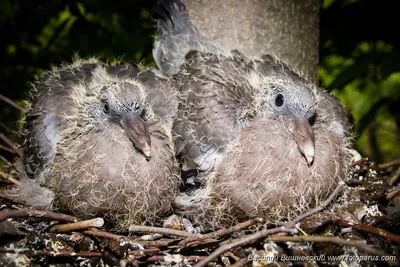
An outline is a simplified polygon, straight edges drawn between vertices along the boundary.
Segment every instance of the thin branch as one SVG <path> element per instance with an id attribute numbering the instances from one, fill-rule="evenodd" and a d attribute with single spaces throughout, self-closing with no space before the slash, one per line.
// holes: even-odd
<path id="1" fill-rule="evenodd" d="M 184 261 L 197 262 L 201 261 L 207 258 L 205 257 L 207 256 L 188 256 L 178 255 L 174 254 L 173 257 L 174 259 L 181 258 L 182 262 Z M 171 255 L 160 255 L 158 256 L 154 256 L 150 257 L 145 261 L 152 262 L 167 262 L 171 261 L 172 258 Z"/>
<path id="2" fill-rule="evenodd" d="M 123 236 L 124 235 L 119 235 L 108 232 L 102 231 L 95 228 L 92 228 L 92 229 L 84 231 L 83 234 L 93 236 L 106 238 L 114 240 L 118 242 L 132 242 L 144 247 L 164 247 L 169 245 L 172 243 L 178 241 L 175 239 L 165 239 L 150 241 L 137 240 L 131 237 Z"/>
<path id="3" fill-rule="evenodd" d="M 350 166 L 353 167 L 357 165 L 362 165 L 369 161 L 369 158 L 363 158 L 361 159 L 353 162 L 353 164 L 352 162 Z"/>
<path id="4" fill-rule="evenodd" d="M 327 200 L 321 203 L 321 205 L 317 207 L 306 213 L 299 216 L 295 219 L 287 223 L 282 226 L 271 229 L 263 229 L 260 231 L 253 234 L 242 237 L 243 238 L 236 239 L 229 243 L 221 246 L 212 253 L 203 261 L 195 265 L 195 267 L 201 267 L 205 266 L 213 260 L 225 252 L 234 248 L 253 243 L 268 236 L 272 234 L 283 232 L 294 234 L 297 230 L 295 229 L 295 225 L 300 221 L 326 208 L 330 203 L 337 195 L 340 191 L 344 183 L 340 182 L 334 191 Z"/>
<path id="5" fill-rule="evenodd" d="M 194 234 L 184 231 L 177 230 L 168 228 L 156 227 L 146 226 L 132 225 L 128 228 L 130 232 L 141 232 L 160 233 L 169 235 L 173 235 L 185 237 L 196 239 L 196 238 L 200 238 L 203 236 L 199 234 Z"/>
<path id="6" fill-rule="evenodd" d="M 0 94 L 0 100 L 1 100 L 6 103 L 23 113 L 25 112 L 25 109 L 20 106 L 10 99 Z"/>
<path id="7" fill-rule="evenodd" d="M 147 249 L 133 250 L 127 251 L 128 255 L 134 255 L 136 257 L 141 257 L 150 255 L 154 253 L 157 253 L 161 251 L 159 248 L 151 248 Z"/>
<path id="8" fill-rule="evenodd" d="M 398 186 L 394 188 L 391 192 L 386 195 L 386 199 L 389 201 L 391 200 L 400 194 L 400 185 L 398 185 Z"/>
<path id="9" fill-rule="evenodd" d="M 344 184 L 343 182 L 340 182 L 334 191 L 329 197 L 328 199 L 327 199 L 323 202 L 317 207 L 299 216 L 295 219 L 293 221 L 289 222 L 285 225 L 288 228 L 294 228 L 296 224 L 304 219 L 317 213 L 325 209 L 333 200 L 339 193 L 342 188 Z"/>
<path id="10" fill-rule="evenodd" d="M 6 133 L 10 134 L 15 135 L 18 133 L 16 130 L 10 128 L 5 124 L 2 122 L 0 122 L 0 127 L 4 129 L 6 132 Z"/>
<path id="11" fill-rule="evenodd" d="M 97 229 L 91 228 L 91 229 L 84 231 L 83 234 L 99 237 L 102 237 L 114 240 L 119 242 L 122 241 L 131 239 L 131 238 L 121 235 L 114 234 L 109 232 L 102 231 Z"/>
<path id="12" fill-rule="evenodd" d="M 12 154 L 16 154 L 16 152 L 12 149 L 7 147 L 0 144 L 0 149 L 7 152 Z"/>
<path id="13" fill-rule="evenodd" d="M 21 182 L 15 178 L 11 175 L 3 172 L 1 170 L 0 172 L 0 176 L 1 176 L 5 179 L 18 186 L 19 186 Z"/>
<path id="14" fill-rule="evenodd" d="M 400 164 L 400 159 L 397 159 L 386 163 L 378 164 L 378 167 L 381 169 L 385 169 L 392 166 Z"/>
<path id="15" fill-rule="evenodd" d="M 262 218 L 254 218 L 247 221 L 238 224 L 232 227 L 226 229 L 226 228 L 218 230 L 217 231 L 206 234 L 204 234 L 200 237 L 196 238 L 187 238 L 183 240 L 178 244 L 183 245 L 184 245 L 191 242 L 195 240 L 197 241 L 207 239 L 216 239 L 222 236 L 234 233 L 234 232 L 238 232 L 256 224 L 264 222 Z"/>
<path id="16" fill-rule="evenodd" d="M 369 233 L 383 237 L 393 242 L 399 243 L 400 245 L 400 236 L 394 234 L 382 229 L 367 225 L 363 224 L 354 224 L 348 221 L 341 219 L 333 219 L 334 223 L 344 227 L 350 227 L 355 230 L 359 230 L 360 231 Z"/>
<path id="17" fill-rule="evenodd" d="M 93 219 L 72 223 L 57 225 L 53 226 L 50 230 L 51 233 L 57 233 L 70 232 L 72 231 L 85 229 L 95 227 L 102 227 L 104 224 L 104 219 L 102 218 L 95 218 Z"/>
<path id="18" fill-rule="evenodd" d="M 69 215 L 57 213 L 49 211 L 31 209 L 13 210 L 6 209 L 0 212 L 0 222 L 10 218 L 32 217 L 44 218 L 56 221 L 71 222 L 75 222 L 79 221 L 79 219 L 75 217 Z"/>
<path id="19" fill-rule="evenodd" d="M 3 160 L 7 165 L 11 165 L 13 164 L 1 155 L 0 156 L 0 160 Z"/>
<path id="20" fill-rule="evenodd" d="M 0 133 L 0 139 L 1 139 L 13 150 L 14 150 L 17 155 L 21 158 L 23 158 L 23 153 L 19 150 L 15 144 L 2 133 Z"/>
<path id="21" fill-rule="evenodd" d="M 253 234 L 247 235 L 243 237 L 236 239 L 229 243 L 221 246 L 218 248 L 212 253 L 204 260 L 195 265 L 195 267 L 201 267 L 205 266 L 219 256 L 227 251 L 228 251 L 234 248 L 253 243 L 270 235 L 283 232 L 294 234 L 297 231 L 294 229 L 289 229 L 284 226 L 280 226 L 282 227 L 278 227 L 271 229 L 263 229 L 260 231 Z"/>
<path id="22" fill-rule="evenodd" d="M 391 186 L 396 182 L 400 175 L 400 166 L 396 171 L 394 175 L 390 178 L 388 184 L 389 182 L 390 187 Z"/>
<path id="23" fill-rule="evenodd" d="M 275 237 L 268 237 L 267 240 L 275 242 L 316 242 L 329 243 L 346 246 L 347 247 L 355 247 L 369 253 L 374 255 L 385 256 L 386 254 L 380 250 L 378 250 L 369 246 L 364 242 L 356 241 L 351 241 L 339 239 L 338 237 L 328 236 L 279 236 Z"/>
<path id="24" fill-rule="evenodd" d="M 61 252 L 47 251 L 37 250 L 17 249 L 10 249 L 0 248 L 0 253 L 11 253 L 15 254 L 36 255 L 44 256 L 57 257 L 103 257 L 103 253 L 99 252 L 86 251 L 82 252 Z"/>

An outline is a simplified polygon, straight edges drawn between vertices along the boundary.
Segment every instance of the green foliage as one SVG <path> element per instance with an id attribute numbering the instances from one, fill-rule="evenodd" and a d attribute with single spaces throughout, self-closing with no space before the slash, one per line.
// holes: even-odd
<path id="1" fill-rule="evenodd" d="M 389 1 L 382 1 L 386 4 L 367 0 L 353 1 L 330 1 L 325 1 L 321 19 L 321 43 L 319 76 L 323 86 L 339 97 L 350 112 L 354 120 L 355 127 L 356 147 L 364 156 L 368 156 L 379 162 L 391 160 L 400 156 L 400 64 L 399 38 L 397 34 L 397 16 L 394 5 Z M 383 18 L 381 14 L 386 14 Z"/>
<path id="2" fill-rule="evenodd" d="M 138 63 L 153 64 L 151 54 L 154 31 L 151 16 L 155 1 L 135 0 L 127 2 L 89 0 L 73 1 L 58 0 L 50 1 L 1 0 L 0 5 L 0 27 L 3 40 L 0 45 L 1 66 L 0 77 L 3 83 L 0 89 L 0 93 L 20 103 L 27 98 L 30 86 L 35 77 L 52 66 L 65 62 L 70 62 L 76 53 L 81 57 L 95 56 L 105 60 L 122 59 Z M 400 63 L 400 53 L 396 1 L 348 0 L 325 0 L 321 14 L 320 78 L 323 86 L 338 96 L 349 109 L 354 118 L 358 148 L 363 155 L 371 157 L 378 161 L 386 161 L 400 155 Z M 0 107 L 0 121 L 10 128 L 17 129 L 17 122 L 22 117 L 16 110 L 1 102 Z"/>
<path id="3" fill-rule="evenodd" d="M 133 1 L 120 3 L 113 1 L 65 1 L 61 0 L 40 2 L 19 0 L 15 1 L 2 0 L 0 6 L 0 26 L 2 34 L 1 51 L 1 66 L 0 77 L 4 85 L 0 88 L 2 94 L 14 100 L 26 99 L 32 80 L 44 70 L 50 69 L 52 65 L 58 65 L 65 62 L 71 62 L 73 55 L 77 53 L 80 57 L 88 57 L 95 56 L 105 60 L 110 60 L 116 58 L 122 58 L 127 61 L 152 63 L 151 57 L 153 28 L 150 14 L 155 1 Z M 18 114 L 7 106 L 1 104 L 0 111 L 2 121 L 11 124 L 18 119 Z"/>

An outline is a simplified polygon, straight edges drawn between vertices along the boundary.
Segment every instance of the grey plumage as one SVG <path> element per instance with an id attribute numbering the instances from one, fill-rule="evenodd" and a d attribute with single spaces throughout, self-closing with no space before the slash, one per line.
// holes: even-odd
<path id="1" fill-rule="evenodd" d="M 218 59 L 214 65 L 207 62 L 207 68 L 195 67 L 199 71 L 176 76 L 178 81 L 187 80 L 195 84 L 182 82 L 182 99 L 173 131 L 181 133 L 176 135 L 177 153 L 181 153 L 181 163 L 188 168 L 196 168 L 202 171 L 214 170 L 201 177 L 203 186 L 192 192 L 184 192 L 177 198 L 175 211 L 190 218 L 207 229 L 230 225 L 252 217 L 261 216 L 273 222 L 283 218 L 290 218 L 312 207 L 329 194 L 339 181 L 345 178 L 350 152 L 350 128 L 338 99 L 308 83 L 296 74 L 286 65 L 270 57 L 265 57 L 261 60 L 241 61 L 243 71 L 228 58 L 229 66 L 222 56 L 211 55 L 207 59 L 213 58 Z M 297 128 L 299 118 L 311 121 L 315 151 L 312 162 L 306 161 L 295 133 L 299 132 Z M 274 106 L 277 94 L 283 94 L 287 106 L 281 109 Z M 210 155 L 200 149 L 208 146 L 215 149 Z M 209 80 L 207 70 L 214 75 Z M 190 60 L 186 64 L 194 66 Z M 207 58 L 202 55 L 200 60 Z M 194 165 L 187 164 L 194 161 Z"/>
<path id="2" fill-rule="evenodd" d="M 171 76 L 179 72 L 181 66 L 185 61 L 186 54 L 192 51 L 211 52 L 219 54 L 229 54 L 229 50 L 225 49 L 212 40 L 202 35 L 198 30 L 191 22 L 185 6 L 180 1 L 168 0 L 159 0 L 155 10 L 157 27 L 157 38 L 154 43 L 153 53 L 153 57 L 162 74 L 167 76 Z"/>
<path id="3" fill-rule="evenodd" d="M 222 49 L 213 49 L 217 44 L 199 33 L 188 17 L 187 11 L 178 0 L 170 0 L 169 8 L 164 8 L 171 19 L 159 20 L 157 25 L 160 36 L 156 42 L 155 48 L 158 52 L 154 54 L 159 68 L 166 76 L 172 73 L 164 66 L 171 66 L 176 70 L 184 55 L 186 60 L 180 67 L 180 72 L 171 78 L 171 84 L 180 90 L 180 102 L 177 117 L 173 126 L 173 131 L 176 141 L 176 152 L 184 170 L 194 169 L 208 172 L 202 176 L 201 186 L 194 191 L 182 193 L 176 200 L 176 212 L 188 217 L 207 228 L 230 225 L 236 222 L 250 217 L 259 216 L 267 217 L 271 222 L 286 217 L 291 217 L 315 205 L 328 194 L 331 190 L 346 174 L 346 162 L 349 158 L 350 132 L 341 104 L 336 98 L 305 80 L 288 65 L 269 55 L 256 59 L 249 58 L 237 51 L 226 52 Z M 180 30 L 175 24 L 184 23 L 190 31 Z M 192 45 L 192 40 L 201 40 L 202 45 Z M 169 57 L 161 58 L 166 53 Z"/>
<path id="4" fill-rule="evenodd" d="M 108 66 L 94 59 L 87 61 L 79 60 L 73 64 L 54 69 L 39 80 L 33 93 L 32 107 L 27 115 L 25 148 L 26 160 L 39 184 L 51 189 L 54 193 L 54 207 L 71 213 L 82 218 L 101 216 L 116 224 L 116 228 L 126 228 L 129 224 L 142 223 L 154 223 L 170 211 L 172 201 L 176 195 L 179 183 L 176 172 L 171 132 L 171 126 L 177 107 L 176 92 L 166 82 L 147 71 L 142 71 L 129 64 Z M 20 190 L 20 196 L 27 195 Z"/>
<path id="5" fill-rule="evenodd" d="M 306 122 L 315 115 L 314 104 L 315 98 L 313 92 L 309 85 L 292 73 L 286 71 L 281 63 L 272 59 L 256 61 L 248 59 L 236 51 L 232 56 L 227 56 L 199 53 L 193 53 L 183 67 L 183 71 L 173 78 L 174 83 L 178 85 L 181 99 L 176 120 L 173 127 L 176 144 L 176 152 L 181 160 L 183 170 L 196 169 L 203 171 L 211 170 L 221 162 L 227 144 L 237 137 L 245 126 L 247 121 L 259 116 L 268 117 L 282 115 L 292 117 Z M 277 106 L 276 102 L 279 97 L 283 97 L 282 106 Z M 264 64 L 272 67 L 259 70 Z"/>
<path id="6" fill-rule="evenodd" d="M 328 106 L 318 114 L 313 125 L 315 136 L 315 158 L 313 163 L 310 167 L 302 158 L 291 132 L 294 125 L 292 118 L 287 116 L 267 117 L 259 117 L 247 123 L 245 128 L 237 138 L 227 146 L 227 151 L 223 161 L 214 171 L 205 177 L 205 186 L 190 194 L 182 194 L 177 198 L 175 212 L 184 215 L 208 229 L 223 227 L 228 227 L 250 218 L 259 217 L 267 218 L 269 222 L 274 223 L 284 218 L 292 218 L 312 208 L 326 198 L 336 186 L 346 175 L 350 155 L 349 151 L 351 140 L 347 137 L 349 129 L 343 117 L 336 113 L 338 106 L 333 104 L 338 101 L 327 94 L 318 95 L 317 102 L 322 103 L 319 98 L 327 98 Z M 317 103 L 316 110 L 320 108 Z"/>

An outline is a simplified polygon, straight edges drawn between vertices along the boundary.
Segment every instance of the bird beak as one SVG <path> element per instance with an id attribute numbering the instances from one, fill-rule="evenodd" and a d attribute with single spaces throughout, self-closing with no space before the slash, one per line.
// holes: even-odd
<path id="1" fill-rule="evenodd" d="M 313 129 L 306 118 L 296 118 L 295 121 L 295 126 L 293 132 L 294 138 L 297 144 L 298 148 L 301 153 L 305 158 L 308 164 L 310 165 L 313 163 L 315 154 L 315 142 Z"/>
<path id="2" fill-rule="evenodd" d="M 140 151 L 145 155 L 146 159 L 149 159 L 151 155 L 151 144 L 150 135 L 147 124 L 138 114 L 132 113 L 128 113 L 123 116 L 123 118 L 120 123 L 125 132 L 133 144 L 136 149 Z"/>

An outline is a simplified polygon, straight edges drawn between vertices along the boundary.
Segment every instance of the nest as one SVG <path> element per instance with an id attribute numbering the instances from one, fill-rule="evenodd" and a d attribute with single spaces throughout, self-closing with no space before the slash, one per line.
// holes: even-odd
<path id="1" fill-rule="evenodd" d="M 170 225 L 175 229 L 137 225 L 132 225 L 127 232 L 115 232 L 103 224 L 103 217 L 84 221 L 70 215 L 34 209 L 0 197 L 2 210 L 0 212 L 0 263 L 4 266 L 40 266 L 54 264 L 65 266 L 100 266 L 179 265 L 190 266 L 196 264 L 204 267 L 207 263 L 211 266 L 234 264 L 238 266 L 248 265 L 261 266 L 272 264 L 280 266 L 305 262 L 315 266 L 346 264 L 353 266 L 377 266 L 398 264 L 397 259 L 400 255 L 399 216 L 400 203 L 399 186 L 395 187 L 396 175 L 390 176 L 391 164 L 379 165 L 384 171 L 366 158 L 350 166 L 351 178 L 343 185 L 339 185 L 334 192 L 318 207 L 301 215 L 289 222 L 281 221 L 275 224 L 266 224 L 262 218 L 255 218 L 229 228 L 223 228 L 213 232 L 201 234 L 194 234 L 186 231 L 193 229 L 192 225 L 184 219 L 171 221 Z M 19 175 L 11 163 L 1 170 L 3 188 L 12 187 Z"/>

